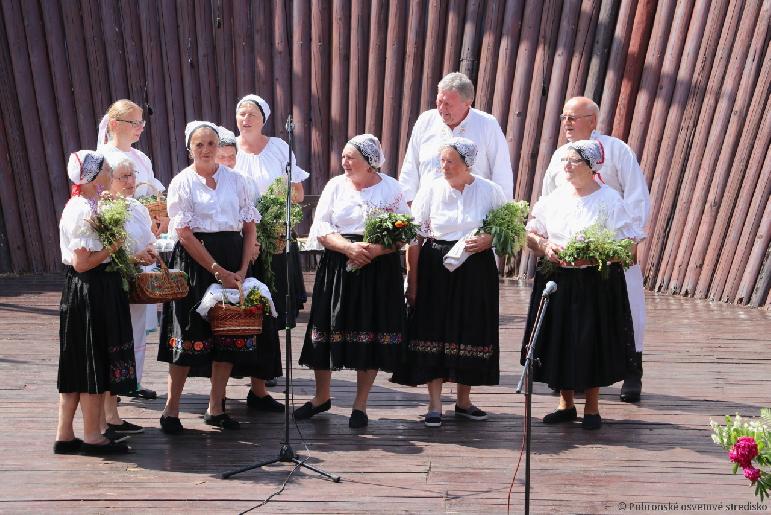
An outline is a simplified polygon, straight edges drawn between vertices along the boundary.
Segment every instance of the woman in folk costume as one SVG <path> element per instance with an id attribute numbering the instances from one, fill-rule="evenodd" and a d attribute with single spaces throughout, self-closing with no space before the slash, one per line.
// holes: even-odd
<path id="1" fill-rule="evenodd" d="M 89 223 L 96 210 L 100 194 L 109 186 L 112 172 L 103 155 L 96 152 L 82 150 L 71 154 L 68 165 L 68 176 L 75 185 L 72 197 L 64 208 L 59 226 L 62 261 L 66 268 L 66 277 L 60 305 L 60 351 L 57 386 L 60 394 L 59 417 L 54 453 L 61 454 L 81 453 L 91 455 L 126 453 L 131 449 L 123 442 L 114 442 L 101 434 L 100 421 L 104 393 L 127 394 L 136 388 L 135 366 L 128 298 L 122 287 L 122 279 L 119 271 L 107 271 L 111 255 L 121 247 L 120 242 L 106 249 Z M 74 436 L 73 420 L 79 404 L 82 410 L 84 431 L 82 440 Z"/>
<path id="2" fill-rule="evenodd" d="M 171 231 L 178 239 L 172 252 L 172 266 L 188 274 L 190 284 L 189 293 L 184 299 L 164 304 L 158 359 L 169 364 L 169 387 L 167 403 L 160 421 L 163 431 L 169 434 L 179 434 L 183 429 L 179 416 L 181 394 L 188 375 L 211 375 L 211 390 L 208 409 L 204 417 L 204 423 L 226 429 L 239 429 L 239 423 L 224 412 L 223 401 L 228 379 L 235 364 L 255 364 L 258 359 L 256 337 L 239 337 L 213 336 L 209 323 L 194 310 L 210 285 L 219 282 L 226 288 L 237 288 L 246 276 L 255 243 L 255 223 L 259 221 L 259 214 L 250 200 L 243 177 L 215 161 L 219 140 L 216 125 L 203 121 L 194 121 L 186 124 L 185 139 L 193 163 L 174 177 L 170 185 L 167 200 Z"/>

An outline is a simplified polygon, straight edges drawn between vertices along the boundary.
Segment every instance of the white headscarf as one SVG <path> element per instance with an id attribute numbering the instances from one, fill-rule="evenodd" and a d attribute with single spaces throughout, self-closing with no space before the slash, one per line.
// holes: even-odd
<path id="1" fill-rule="evenodd" d="M 467 167 L 471 167 L 474 165 L 478 151 L 476 143 L 469 139 L 461 137 L 453 137 L 441 147 L 442 149 L 447 148 L 451 148 L 458 152 L 458 153 L 463 159 Z"/>
<path id="2" fill-rule="evenodd" d="M 385 162 L 385 157 L 383 153 L 382 147 L 377 137 L 371 134 L 363 134 L 352 137 L 347 143 L 355 147 L 368 163 L 372 167 L 378 169 L 382 167 Z"/>
<path id="3" fill-rule="evenodd" d="M 593 140 L 580 140 L 568 144 L 567 148 L 576 151 L 584 162 L 589 165 L 593 172 L 596 172 L 600 170 L 604 161 L 603 151 L 600 142 Z"/>
<path id="4" fill-rule="evenodd" d="M 241 99 L 237 104 L 236 113 L 243 103 L 248 101 L 256 105 L 260 110 L 263 115 L 263 123 L 266 123 L 271 113 L 270 107 L 266 101 L 261 97 L 255 94 L 248 94 Z"/>
<path id="5" fill-rule="evenodd" d="M 236 137 L 234 133 L 228 129 L 220 125 L 217 130 L 220 141 L 220 146 L 237 146 Z"/>
<path id="6" fill-rule="evenodd" d="M 202 127 L 206 127 L 209 128 L 215 132 L 219 138 L 218 126 L 210 122 L 206 121 L 201 121 L 195 120 L 190 122 L 186 125 L 184 133 L 185 137 L 186 148 L 189 149 L 190 145 L 190 139 L 194 131 Z"/>

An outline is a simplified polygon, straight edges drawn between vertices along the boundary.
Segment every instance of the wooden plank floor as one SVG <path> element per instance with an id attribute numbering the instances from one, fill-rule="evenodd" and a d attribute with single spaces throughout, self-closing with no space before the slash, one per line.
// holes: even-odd
<path id="1" fill-rule="evenodd" d="M 771 404 L 771 312 L 650 294 L 647 297 L 649 321 L 646 337 L 644 400 L 637 406 L 618 401 L 619 384 L 602 390 L 602 413 L 606 425 L 598 432 L 583 431 L 578 424 L 546 428 L 539 418 L 553 408 L 557 400 L 540 385 L 534 400 L 532 508 L 535 513 L 618 513 L 628 503 L 724 503 L 755 502 L 745 478 L 731 475 L 725 454 L 710 442 L 709 421 L 730 412 L 756 416 L 759 406 Z M 243 402 L 248 387 L 246 380 L 231 380 L 229 410 L 242 421 L 242 431 L 222 433 L 202 423 L 209 388 L 206 379 L 191 379 L 186 386 L 181 417 L 187 430 L 179 438 L 161 434 L 158 419 L 164 401 L 122 401 L 123 417 L 148 428 L 130 441 L 135 453 L 115 459 L 52 455 L 51 448 L 55 436 L 57 392 L 58 304 L 61 275 L 0 279 L 0 483 L 0 512 L 17 513 L 106 512 L 181 512 L 240 513 L 255 507 L 282 486 L 292 468 L 282 464 L 221 481 L 221 472 L 277 455 L 284 416 L 251 414 Z M 450 415 L 441 429 L 426 429 L 419 420 L 428 399 L 424 389 L 396 386 L 380 375 L 371 395 L 368 430 L 350 431 L 347 421 L 355 389 L 355 373 L 346 371 L 333 374 L 333 410 L 292 428 L 296 450 L 311 456 L 308 462 L 343 476 L 340 485 L 325 481 L 306 471 L 295 471 L 283 492 L 258 511 L 298 513 L 507 512 L 507 496 L 522 442 L 523 398 L 512 393 L 519 376 L 518 355 L 529 287 L 510 282 L 501 286 L 501 386 L 478 389 L 472 399 L 492 414 L 487 422 L 456 421 Z M 165 365 L 155 361 L 158 332 L 150 334 L 145 384 L 164 393 L 166 376 Z M 300 405 L 313 394 L 312 372 L 296 368 L 295 405 Z M 511 496 L 511 513 L 523 511 L 524 459 Z M 307 318 L 306 309 L 293 336 L 294 355 L 298 357 Z M 454 391 L 446 387 L 445 413 L 449 415 Z"/>

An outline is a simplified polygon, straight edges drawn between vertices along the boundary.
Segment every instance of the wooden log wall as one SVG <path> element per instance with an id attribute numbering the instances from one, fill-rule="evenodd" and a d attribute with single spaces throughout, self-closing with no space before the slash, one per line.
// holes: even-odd
<path id="1" fill-rule="evenodd" d="M 310 194 L 320 193 L 330 176 L 338 174 L 340 149 L 353 134 L 371 131 L 382 139 L 387 158 L 386 172 L 397 176 L 416 116 L 433 106 L 438 79 L 452 70 L 468 73 L 477 86 L 475 106 L 495 115 L 507 136 L 517 199 L 537 200 L 545 167 L 554 148 L 563 143 L 558 116 L 566 97 L 590 95 L 601 105 L 600 130 L 628 141 L 639 158 L 651 191 L 653 207 L 649 238 L 640 251 L 647 288 L 701 298 L 767 306 L 771 278 L 771 97 L 771 0 L 302 0 L 0 0 L 0 273 L 60 270 L 56 223 L 69 193 L 64 169 L 69 151 L 95 147 L 97 122 L 113 100 L 128 97 L 143 106 L 148 124 L 138 147 L 152 157 L 157 177 L 165 183 L 188 163 L 181 133 L 187 120 L 206 119 L 235 129 L 234 106 L 239 97 L 255 91 L 270 103 L 273 113 L 265 131 L 285 138 L 284 121 L 291 110 L 295 120 L 298 163 L 313 174 L 306 187 Z M 510 266 L 512 273 L 526 275 L 534 259 L 526 252 Z"/>

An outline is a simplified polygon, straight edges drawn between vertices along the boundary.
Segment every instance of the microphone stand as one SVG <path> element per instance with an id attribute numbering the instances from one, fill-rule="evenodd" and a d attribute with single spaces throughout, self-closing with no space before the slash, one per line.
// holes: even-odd
<path id="1" fill-rule="evenodd" d="M 224 480 L 237 474 L 280 462 L 289 463 L 294 463 L 296 467 L 306 468 L 336 483 L 341 481 L 340 476 L 332 474 L 306 463 L 307 459 L 297 454 L 292 447 L 290 436 L 290 392 L 292 388 L 292 354 L 291 331 L 295 324 L 292 294 L 292 272 L 290 264 L 290 246 L 292 234 L 291 219 L 292 170 L 293 166 L 292 159 L 294 155 L 294 123 L 290 112 L 285 126 L 288 136 L 288 154 L 285 169 L 287 181 L 287 190 L 285 202 L 285 246 L 284 250 L 286 291 L 285 300 L 285 389 L 285 404 L 284 437 L 277 457 L 272 459 L 250 465 L 222 474 Z M 292 46 L 291 27 L 287 10 L 287 23 L 289 55 L 290 63 L 292 60 Z M 290 100 L 289 105 L 292 106 L 292 73 L 290 72 L 289 86 Z"/>
<path id="2" fill-rule="evenodd" d="M 525 515 L 529 515 L 530 511 L 530 467 L 531 445 L 531 430 L 532 420 L 531 416 L 532 406 L 531 400 L 533 383 L 533 371 L 534 363 L 539 362 L 534 356 L 537 340 L 541 327 L 544 315 L 549 302 L 550 296 L 556 289 L 549 291 L 547 283 L 547 287 L 543 292 L 536 315 L 536 321 L 528 343 L 528 351 L 520 380 L 515 391 L 517 393 L 523 393 L 523 383 L 525 387 L 524 393 L 525 397 L 525 443 L 526 450 L 525 469 L 525 507 L 524 511 Z"/>

